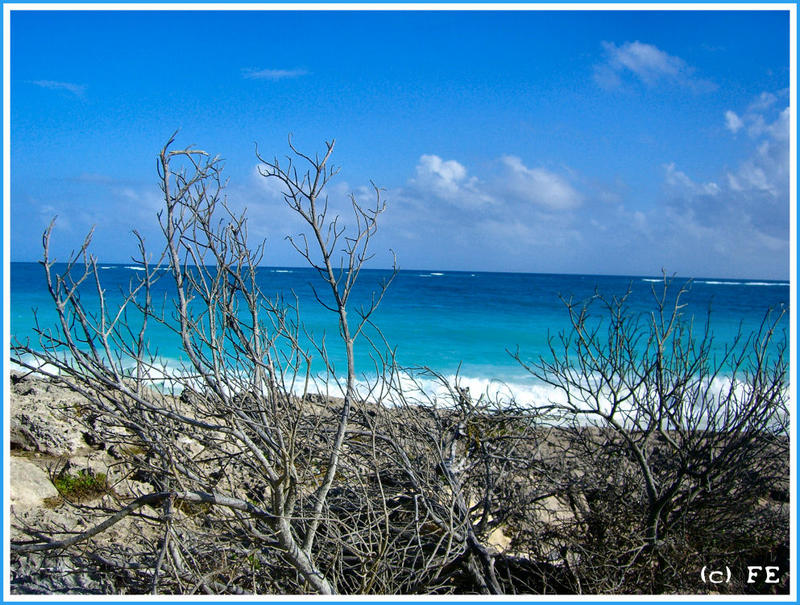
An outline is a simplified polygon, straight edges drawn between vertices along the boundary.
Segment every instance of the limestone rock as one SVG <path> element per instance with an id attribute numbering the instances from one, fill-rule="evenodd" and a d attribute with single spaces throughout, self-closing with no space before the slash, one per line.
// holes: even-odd
<path id="1" fill-rule="evenodd" d="M 25 509 L 42 505 L 44 499 L 58 496 L 58 492 L 52 483 L 47 473 L 31 462 L 23 458 L 12 456 L 10 460 L 10 504 L 13 509 Z"/>
<path id="2" fill-rule="evenodd" d="M 496 527 L 489 535 L 487 539 L 488 545 L 498 553 L 504 553 L 509 551 L 513 539 L 504 533 L 503 527 Z"/>
<path id="3" fill-rule="evenodd" d="M 29 451 L 36 451 L 55 456 L 70 456 L 87 447 L 81 427 L 70 415 L 75 413 L 75 406 L 79 405 L 81 399 L 79 395 L 64 387 L 46 380 L 40 380 L 12 375 L 11 396 L 11 448 Z"/>

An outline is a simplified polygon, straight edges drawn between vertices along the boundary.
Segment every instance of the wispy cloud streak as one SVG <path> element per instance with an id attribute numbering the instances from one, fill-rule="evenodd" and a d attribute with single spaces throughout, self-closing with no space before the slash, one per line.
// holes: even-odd
<path id="1" fill-rule="evenodd" d="M 242 75 L 245 79 L 264 80 L 276 81 L 280 80 L 298 78 L 310 73 L 304 69 L 265 69 L 243 68 Z"/>
<path id="2" fill-rule="evenodd" d="M 61 90 L 66 91 L 76 96 L 81 97 L 85 94 L 87 87 L 83 85 L 67 82 L 48 80 L 37 80 L 31 81 L 29 83 L 42 88 L 53 90 Z"/>
<path id="3" fill-rule="evenodd" d="M 687 87 L 697 92 L 706 92 L 714 90 L 717 86 L 711 81 L 695 77 L 695 70 L 679 57 L 671 55 L 653 45 L 636 41 L 623 43 L 619 46 L 611 42 L 602 42 L 606 60 L 595 67 L 595 80 L 604 88 L 615 88 L 623 84 L 623 78 L 632 76 L 651 88 L 661 83 L 669 83 Z"/>

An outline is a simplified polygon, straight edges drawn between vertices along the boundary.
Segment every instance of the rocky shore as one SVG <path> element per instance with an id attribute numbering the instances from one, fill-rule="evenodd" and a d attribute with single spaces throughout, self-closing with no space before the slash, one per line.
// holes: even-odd
<path id="1" fill-rule="evenodd" d="M 45 536 L 61 539 L 86 531 L 135 498 L 155 492 L 154 486 L 139 480 L 120 451 L 99 442 L 74 419 L 82 414 L 83 396 L 52 379 L 12 373 L 10 393 L 11 397 L 10 438 L 10 495 L 11 541 L 20 543 Z M 12 555 L 11 590 L 13 594 L 119 594 L 119 578 L 113 579 L 96 570 L 103 567 L 109 549 L 116 551 L 119 558 L 140 551 L 142 542 L 159 540 L 155 525 L 130 516 L 90 539 L 88 548 L 82 548 L 79 555 L 69 549 Z M 575 520 L 578 508 L 566 498 L 550 496 L 541 502 L 541 520 L 554 525 Z M 98 490 L 73 497 L 58 490 L 59 477 L 102 479 Z M 515 558 L 507 528 L 499 527 L 488 536 L 487 544 L 494 553 L 506 553 L 510 562 Z M 311 395 L 311 405 L 319 408 L 337 405 L 337 401 Z M 180 403 L 190 405 L 193 393 L 187 392 L 180 399 Z M 136 550 L 126 545 L 137 545 Z"/>
<path id="2" fill-rule="evenodd" d="M 13 373 L 10 388 L 10 539 L 16 543 L 62 540 L 90 529 L 139 497 L 159 491 L 158 481 L 144 475 L 130 462 L 140 454 L 134 451 L 119 451 L 119 446 L 99 442 L 97 437 L 85 429 L 85 398 L 54 380 Z M 628 503 L 619 501 L 616 495 L 623 492 L 624 465 L 596 480 L 591 478 L 595 453 L 572 453 L 566 434 L 548 430 L 549 437 L 537 438 L 537 449 L 523 454 L 543 461 L 542 477 L 553 476 L 553 489 L 512 480 L 513 489 L 540 490 L 540 495 L 526 496 L 527 512 L 509 511 L 509 520 L 486 533 L 484 544 L 504 574 L 542 575 L 542 592 L 570 592 L 571 582 L 589 556 L 585 545 L 620 529 L 612 526 L 623 521 Z M 12 594 L 114 594 L 147 592 L 153 553 L 157 553 L 164 533 L 159 524 L 160 510 L 143 509 L 142 514 L 126 516 L 106 530 L 87 539 L 79 549 L 60 549 L 11 555 L 10 581 Z M 776 473 L 780 480 L 769 491 L 745 503 L 764 527 L 775 524 L 774 536 L 782 536 L 781 526 L 788 518 L 788 467 Z M 788 565 L 788 549 L 769 540 L 752 551 L 763 554 L 765 563 Z M 188 508 L 180 508 L 171 513 L 202 535 L 209 521 Z M 317 416 L 334 413 L 338 402 L 315 397 L 309 401 Z M 384 500 L 402 512 L 409 497 L 398 483 L 395 494 L 387 493 Z M 202 452 L 202 445 L 179 435 L 177 444 L 182 450 Z M 210 585 L 192 589 L 214 594 L 232 591 L 230 586 Z M 765 586 L 761 592 L 784 592 L 789 586 L 786 572 L 779 587 Z M 173 400 L 177 406 L 193 404 L 191 391 Z M 226 478 L 247 492 L 248 477 Z M 519 547 L 527 541 L 536 545 L 538 557 Z M 367 406 L 360 412 L 366 419 L 377 414 Z M 561 491 L 559 485 L 568 480 L 574 486 Z M 467 426 L 464 439 L 477 439 Z M 574 466 L 575 460 L 587 460 L 582 468 Z M 712 510 L 723 510 L 724 504 L 714 504 Z M 394 484 L 382 479 L 385 490 Z"/>
<path id="3" fill-rule="evenodd" d="M 80 410 L 82 399 L 80 395 L 48 379 L 12 374 L 10 393 L 11 397 L 10 442 L 11 455 L 9 459 L 10 480 L 9 509 L 12 542 L 24 541 L 45 534 L 65 537 L 86 530 L 97 522 L 97 509 L 111 509 L 120 503 L 151 492 L 151 486 L 133 479 L 118 453 L 97 442 L 69 417 Z M 101 573 L 87 573 L 87 562 L 74 553 L 52 551 L 44 553 L 29 553 L 23 556 L 12 555 L 11 590 L 13 594 L 113 594 L 116 590 L 111 581 Z M 100 546 L 132 544 L 141 541 L 150 529 L 148 525 L 127 517 L 92 539 Z M 56 487 L 59 477 L 90 477 L 95 481 L 102 477 L 105 489 L 63 496 Z M 92 510 L 81 505 L 92 503 Z M 72 496 L 78 496 L 71 502 L 66 501 Z"/>

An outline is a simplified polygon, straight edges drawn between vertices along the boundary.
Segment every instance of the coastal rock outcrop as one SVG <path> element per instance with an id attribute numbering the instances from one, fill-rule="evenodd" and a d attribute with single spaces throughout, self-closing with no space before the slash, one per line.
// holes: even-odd
<path id="1" fill-rule="evenodd" d="M 12 373 L 11 386 L 12 401 L 10 425 L 11 429 L 11 450 L 35 451 L 53 456 L 72 456 L 86 448 L 87 444 L 81 428 L 65 417 L 64 410 L 80 405 L 81 396 L 68 389 L 49 380 L 35 379 Z"/>
<path id="2" fill-rule="evenodd" d="M 58 497 L 58 493 L 49 476 L 43 469 L 22 457 L 12 456 L 10 460 L 10 504 L 12 510 L 26 509 L 42 505 L 45 499 Z"/>

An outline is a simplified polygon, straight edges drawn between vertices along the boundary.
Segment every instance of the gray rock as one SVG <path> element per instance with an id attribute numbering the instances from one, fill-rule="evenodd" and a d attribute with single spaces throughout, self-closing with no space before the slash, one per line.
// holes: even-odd
<path id="1" fill-rule="evenodd" d="M 10 460 L 10 504 L 12 508 L 17 510 L 30 508 L 42 505 L 44 499 L 58 496 L 58 492 L 52 483 L 47 473 L 31 462 L 23 458 L 12 456 Z"/>
<path id="2" fill-rule="evenodd" d="M 87 447 L 82 428 L 77 421 L 76 406 L 80 404 L 81 399 L 78 395 L 61 386 L 29 378 L 14 384 L 11 390 L 11 446 L 28 451 L 37 451 L 55 456 L 71 456 Z"/>
<path id="3" fill-rule="evenodd" d="M 26 426 L 22 425 L 18 417 L 12 417 L 10 424 L 10 446 L 12 450 L 14 449 L 28 451 L 38 451 L 42 449 L 41 445 L 33 434 Z"/>

